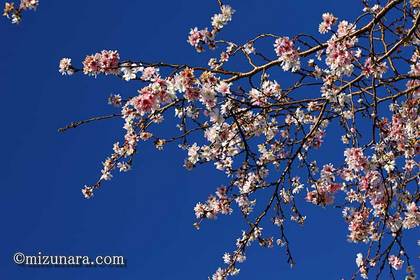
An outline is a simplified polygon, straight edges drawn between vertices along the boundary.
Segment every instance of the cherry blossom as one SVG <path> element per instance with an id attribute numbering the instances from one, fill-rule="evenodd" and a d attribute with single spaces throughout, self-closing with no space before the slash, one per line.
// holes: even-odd
<path id="1" fill-rule="evenodd" d="M 63 75 L 70 75 L 74 74 L 74 70 L 71 64 L 71 59 L 69 58 L 64 58 L 60 60 L 59 67 L 59 72 Z"/>
<path id="2" fill-rule="evenodd" d="M 402 260 L 398 257 L 394 255 L 390 255 L 388 258 L 389 264 L 396 270 L 400 270 L 402 268 L 404 261 Z"/>
<path id="3" fill-rule="evenodd" d="M 293 72 L 297 71 L 300 69 L 300 65 L 299 54 L 297 50 L 298 49 L 295 49 L 293 41 L 292 41 L 287 37 L 283 37 L 276 40 L 274 45 L 276 53 L 280 60 L 284 71 L 288 71 L 290 70 Z"/>
<path id="4" fill-rule="evenodd" d="M 370 76 L 371 75 L 375 77 L 376 78 L 382 78 L 382 76 L 386 71 L 387 69 L 386 62 L 382 62 L 381 64 L 377 65 L 373 64 L 371 58 L 367 58 L 364 65 L 363 72 L 366 76 Z"/>
<path id="5" fill-rule="evenodd" d="M 332 25 L 334 25 L 337 20 L 337 18 L 333 15 L 330 13 L 324 13 L 322 16 L 323 21 L 319 26 L 319 32 L 322 34 L 326 33 L 330 30 L 331 30 Z"/>
<path id="6" fill-rule="evenodd" d="M 17 24 L 21 22 L 22 18 L 22 14 L 24 11 L 31 10 L 36 10 L 39 4 L 39 0 L 21 0 L 19 6 L 20 7 L 16 7 L 14 2 L 6 2 L 5 4 L 3 16 L 8 17 L 6 18 L 10 19 L 13 24 Z"/>
<path id="7" fill-rule="evenodd" d="M 119 55 L 117 51 L 113 51 L 103 50 L 102 52 L 87 56 L 83 62 L 83 70 L 84 74 L 95 76 L 101 73 L 108 74 L 114 74 L 118 73 L 119 67 Z"/>

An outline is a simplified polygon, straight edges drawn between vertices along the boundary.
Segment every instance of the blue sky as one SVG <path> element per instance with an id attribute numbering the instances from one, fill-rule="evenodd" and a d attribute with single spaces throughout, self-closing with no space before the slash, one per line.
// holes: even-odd
<path id="1" fill-rule="evenodd" d="M 64 1 L 41 0 L 39 10 L 25 14 L 21 26 L 12 25 L 1 18 L 0 76 L 2 107 L 0 118 L 2 125 L 0 173 L 0 213 L 3 223 L 0 244 L 0 279 L 62 280 L 73 279 L 206 279 L 222 262 L 221 257 L 225 251 L 231 251 L 243 226 L 237 213 L 210 223 L 204 223 L 200 232 L 193 228 L 193 208 L 196 202 L 205 200 L 225 178 L 214 169 L 202 168 L 189 172 L 182 167 L 184 154 L 174 146 L 167 147 L 164 152 L 158 152 L 149 145 L 144 145 L 136 159 L 133 171 L 117 176 L 90 200 L 83 200 L 80 190 L 83 185 L 95 181 L 99 173 L 102 161 L 111 151 L 112 144 L 122 137 L 121 120 L 94 123 L 59 135 L 56 129 L 72 121 L 115 111 L 107 103 L 107 97 L 114 92 L 129 97 L 140 85 L 108 77 L 89 78 L 85 76 L 63 77 L 58 73 L 58 61 L 63 57 L 71 57 L 75 63 L 82 60 L 84 56 L 105 49 L 119 49 L 122 59 L 163 60 L 176 63 L 205 64 L 209 54 L 198 55 L 186 42 L 189 29 L 195 26 L 204 27 L 209 25 L 211 15 L 217 11 L 216 1 L 138 1 L 84 0 Z M 297 266 L 292 270 L 287 266 L 284 250 L 252 247 L 238 279 L 337 279 L 351 275 L 358 247 L 346 241 L 346 224 L 341 220 L 339 211 L 305 205 L 308 222 L 304 227 L 291 226 L 289 233 Z M 301 32 L 316 34 L 322 12 L 329 11 L 341 18 L 352 20 L 362 8 L 359 1 L 258 0 L 236 1 L 227 2 L 237 11 L 232 22 L 222 32 L 221 37 L 242 41 L 264 32 L 293 36 Z M 128 260 L 125 268 L 45 268 L 16 266 L 12 260 L 13 254 L 18 251 L 31 255 L 40 251 L 45 255 L 123 255 Z M 332 160 L 342 160 L 342 153 L 329 153 Z"/>

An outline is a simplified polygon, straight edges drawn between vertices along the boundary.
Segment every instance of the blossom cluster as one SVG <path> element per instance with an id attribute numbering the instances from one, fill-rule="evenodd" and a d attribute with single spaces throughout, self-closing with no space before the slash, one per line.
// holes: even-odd
<path id="1" fill-rule="evenodd" d="M 188 43 L 192 46 L 198 51 L 196 52 L 201 52 L 204 50 L 204 46 L 206 45 L 210 48 L 215 48 L 214 34 L 207 29 L 207 28 L 200 30 L 196 27 L 191 29 L 188 38 Z"/>
<path id="2" fill-rule="evenodd" d="M 162 104 L 167 103 L 173 99 L 174 95 L 174 87 L 173 80 L 165 80 L 157 77 L 151 84 L 143 88 L 138 91 L 139 95 L 131 99 L 129 103 L 135 107 L 141 116 L 157 109 Z M 148 68 L 145 68 L 145 72 L 142 74 L 147 73 Z"/>
<path id="3" fill-rule="evenodd" d="M 216 196 L 210 196 L 205 204 L 199 203 L 198 202 L 194 209 L 195 213 L 197 219 L 204 219 L 202 218 L 212 219 L 216 218 L 218 214 L 229 214 L 232 212 L 232 208 L 230 206 L 230 202 L 227 195 L 227 191 L 226 187 L 220 187 L 216 192 Z"/>
<path id="4" fill-rule="evenodd" d="M 226 5 L 223 5 L 219 8 L 221 9 L 221 13 L 216 14 L 211 18 L 212 20 L 212 26 L 215 30 L 219 30 L 223 28 L 224 24 L 225 25 L 232 20 L 232 16 L 235 11 L 230 6 Z"/>
<path id="5" fill-rule="evenodd" d="M 382 78 L 383 74 L 387 71 L 387 67 L 386 63 L 387 62 L 375 63 L 370 57 L 366 59 L 363 69 L 363 71 L 362 73 L 368 77 L 372 75 L 373 77 L 378 78 L 376 79 Z"/>
<path id="6" fill-rule="evenodd" d="M 298 50 L 294 47 L 294 44 L 292 40 L 291 40 L 287 37 L 281 37 L 276 40 L 274 45 L 275 49 L 275 51 L 280 60 L 282 64 L 283 71 L 287 71 L 291 70 L 293 72 L 298 71 L 300 68 L 300 63 L 299 54 Z"/>
<path id="7" fill-rule="evenodd" d="M 74 69 L 72 65 L 71 64 L 71 59 L 69 58 L 62 58 L 59 63 L 59 72 L 63 75 L 70 75 L 74 74 Z"/>
<path id="8" fill-rule="evenodd" d="M 233 265 L 236 263 L 241 263 L 246 260 L 246 256 L 242 252 L 244 248 L 250 246 L 253 242 L 257 240 L 262 244 L 267 247 L 272 247 L 272 240 L 270 239 L 266 240 L 261 238 L 263 228 L 259 227 L 254 227 L 248 232 L 243 231 L 241 238 L 238 238 L 236 242 L 237 249 L 231 254 L 226 252 L 223 256 L 223 262 L 229 266 L 224 269 L 219 267 L 216 272 L 212 276 L 211 280 L 222 280 L 227 278 L 227 276 L 235 276 L 241 271 Z"/>
<path id="9" fill-rule="evenodd" d="M 208 28 L 202 29 L 200 30 L 196 27 L 191 29 L 187 40 L 189 44 L 195 48 L 197 52 L 201 52 L 204 50 L 204 46 L 207 45 L 210 49 L 214 49 L 216 47 L 215 40 L 215 36 L 226 24 L 232 20 L 232 16 L 235 11 L 231 7 L 227 5 L 222 5 L 220 8 L 221 13 L 216 14 L 211 17 L 212 30 L 209 31 Z"/>
<path id="10" fill-rule="evenodd" d="M 15 3 L 11 2 L 6 2 L 5 4 L 3 16 L 4 16 L 11 20 L 12 23 L 17 24 L 21 22 L 22 18 L 22 12 L 28 10 L 36 10 L 39 4 L 39 0 L 21 0 L 19 6 L 17 7 L 16 8 Z"/>
<path id="11" fill-rule="evenodd" d="M 334 200 L 334 193 L 341 189 L 342 185 L 334 182 L 336 169 L 330 164 L 326 164 L 323 168 L 321 172 L 321 178 L 315 182 L 316 183 L 312 186 L 315 190 L 307 192 L 306 199 L 307 201 L 317 205 L 321 204 L 326 205 L 333 204 Z"/>
<path id="12" fill-rule="evenodd" d="M 331 31 L 332 26 L 336 23 L 337 19 L 333 14 L 329 13 L 324 13 L 322 16 L 323 21 L 320 23 L 319 28 L 319 32 L 322 34 L 327 33 L 330 29 Z"/>
<path id="13" fill-rule="evenodd" d="M 86 56 L 85 60 L 83 62 L 83 70 L 84 74 L 95 76 L 100 73 L 109 74 L 114 74 L 118 73 L 119 67 L 119 59 L 120 61 L 119 53 L 116 51 L 103 50 L 102 52 L 91 55 Z"/>
<path id="14" fill-rule="evenodd" d="M 326 63 L 330 68 L 331 72 L 335 75 L 339 77 L 343 75 L 351 76 L 354 68 L 353 62 L 360 55 L 352 49 L 358 41 L 357 37 L 347 36 L 356 30 L 356 26 L 346 21 L 341 21 L 338 25 L 337 31 L 332 36 L 328 42 L 328 45 L 326 51 L 327 58 L 326 59 Z"/>

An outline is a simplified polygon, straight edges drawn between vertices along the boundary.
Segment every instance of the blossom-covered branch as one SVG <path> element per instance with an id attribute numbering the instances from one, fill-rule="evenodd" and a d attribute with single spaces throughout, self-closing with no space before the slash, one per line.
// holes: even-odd
<path id="1" fill-rule="evenodd" d="M 3 16 L 7 17 L 12 23 L 17 24 L 21 22 L 22 18 L 22 14 L 24 11 L 31 10 L 36 10 L 39 4 L 39 0 L 21 0 L 19 6 L 15 6 L 15 2 L 6 2 L 5 4 Z"/>
<path id="2" fill-rule="evenodd" d="M 290 266 L 295 264 L 286 229 L 292 223 L 304 224 L 307 216 L 299 210 L 302 203 L 310 203 L 318 206 L 339 208 L 348 226 L 347 238 L 350 242 L 366 244 L 366 250 L 355 256 L 356 267 L 354 277 L 383 276 L 386 268 L 393 279 L 394 271 L 406 267 L 407 280 L 415 278 L 409 253 L 404 233 L 419 227 L 420 221 L 418 174 L 419 132 L 420 54 L 419 1 L 391 0 L 371 6 L 364 0 L 360 16 L 351 22 L 338 18 L 331 13 L 320 15 L 320 25 L 314 28 L 320 35 L 297 34 L 293 38 L 274 34 L 262 34 L 239 43 L 219 38 L 221 30 L 232 20 L 234 9 L 218 0 L 219 12 L 211 17 L 211 28 L 192 28 L 186 41 L 198 52 L 222 50 L 204 66 L 127 60 L 121 60 L 118 51 L 106 50 L 86 56 L 81 67 L 74 66 L 68 57 L 60 61 L 59 71 L 64 75 L 80 73 L 90 76 L 109 75 L 140 84 L 138 91 L 129 96 L 112 95 L 108 102 L 121 110 L 105 116 L 98 116 L 69 124 L 64 130 L 95 121 L 119 117 L 124 119 L 124 137 L 115 143 L 111 155 L 105 159 L 99 180 L 82 188 L 83 195 L 90 199 L 116 169 L 122 172 L 130 170 L 136 152 L 144 142 L 153 142 L 158 151 L 173 142 L 186 152 L 185 166 L 189 171 L 200 165 L 211 164 L 226 174 L 227 178 L 206 201 L 198 203 L 194 209 L 197 220 L 194 225 L 199 229 L 204 221 L 239 211 L 248 226 L 237 240 L 236 249 L 223 255 L 225 266 L 217 269 L 211 279 L 220 280 L 239 273 L 238 265 L 246 259 L 246 250 L 255 241 L 264 247 L 283 246 Z M 318 162 L 313 159 L 314 150 L 322 149 L 329 130 L 340 131 L 342 151 L 342 163 Z M 177 130 L 171 137 L 164 137 L 150 130 L 174 115 L 177 120 Z M 265 235 L 262 228 L 271 224 L 278 228 L 277 235 Z M 241 58 L 245 67 L 240 71 L 234 67 Z M 287 75 L 287 82 L 278 83 L 280 75 Z M 264 51 L 268 41 L 273 46 L 271 52 Z"/>

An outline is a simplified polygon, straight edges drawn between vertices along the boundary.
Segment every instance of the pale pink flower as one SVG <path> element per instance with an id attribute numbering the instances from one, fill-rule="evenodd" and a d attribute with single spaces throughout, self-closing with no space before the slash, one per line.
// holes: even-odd
<path id="1" fill-rule="evenodd" d="M 394 255 L 390 255 L 388 258 L 389 264 L 396 270 L 400 270 L 402 268 L 404 261 L 398 257 Z"/>
<path id="2" fill-rule="evenodd" d="M 214 38 L 213 33 L 209 32 L 207 28 L 200 30 L 196 27 L 195 28 L 190 30 L 189 36 L 187 42 L 197 50 L 197 52 L 202 52 L 204 49 L 204 44 L 208 44 L 210 48 L 214 48 Z"/>
<path id="3" fill-rule="evenodd" d="M 72 75 L 74 72 L 74 70 L 71 64 L 71 59 L 69 58 L 63 58 L 60 60 L 59 67 L 59 72 L 63 75 Z"/>
<path id="4" fill-rule="evenodd" d="M 86 186 L 82 189 L 82 193 L 84 197 L 88 199 L 92 197 L 93 195 L 93 188 L 88 186 Z"/>
<path id="5" fill-rule="evenodd" d="M 379 64 L 374 63 L 373 64 L 371 59 L 370 57 L 366 59 L 363 69 L 362 73 L 368 77 L 371 75 L 377 79 L 382 78 L 383 74 L 385 73 L 387 69 L 386 62 L 383 62 Z"/>
<path id="6" fill-rule="evenodd" d="M 360 171 L 364 169 L 366 167 L 367 163 L 367 159 L 363 154 L 363 152 L 361 148 L 349 148 L 345 150 L 344 154 L 346 158 L 346 162 L 349 168 L 355 171 Z"/>
<path id="7" fill-rule="evenodd" d="M 106 74 L 115 74 L 118 72 L 119 62 L 120 57 L 118 52 L 116 51 L 103 50 L 101 53 L 101 61 L 100 59 L 101 67 L 101 71 L 105 73 Z"/>
<path id="8" fill-rule="evenodd" d="M 351 33 L 356 29 L 356 25 L 355 24 L 351 24 L 348 22 L 344 20 L 340 22 L 337 29 L 337 33 L 338 37 L 342 37 L 347 35 Z"/>
<path id="9" fill-rule="evenodd" d="M 328 45 L 326 51 L 327 56 L 326 60 L 326 64 L 330 67 L 334 74 L 340 76 L 344 74 L 350 76 L 353 71 L 354 66 L 352 64 L 354 57 L 352 52 L 349 47 L 345 43 L 336 41 L 335 38 L 329 41 L 328 40 Z"/>
<path id="10" fill-rule="evenodd" d="M 403 226 L 405 229 L 409 229 L 414 228 L 420 226 L 420 210 L 418 206 L 417 206 L 415 202 L 411 202 L 411 203 L 407 205 L 407 209 L 404 220 L 403 221 Z"/>
<path id="11" fill-rule="evenodd" d="M 157 104 L 158 106 L 156 95 L 152 93 L 149 89 L 150 88 L 144 88 L 138 92 L 140 93 L 140 94 L 132 99 L 131 98 L 131 103 L 137 110 L 141 115 L 148 113 L 157 108 Z"/>
<path id="12" fill-rule="evenodd" d="M 229 6 L 228 5 L 225 5 L 221 6 L 221 12 L 223 12 L 219 14 L 215 14 L 211 19 L 212 19 L 212 25 L 214 29 L 219 30 L 223 28 L 228 22 L 232 20 L 232 16 L 235 11 Z"/>
<path id="13" fill-rule="evenodd" d="M 85 74 L 95 76 L 101 73 L 106 74 L 114 74 L 118 73 L 119 69 L 119 55 L 117 51 L 112 51 L 104 50 L 100 53 L 97 53 L 93 55 L 86 56 L 85 60 L 83 62 L 83 71 Z"/>
<path id="14" fill-rule="evenodd" d="M 96 76 L 101 70 L 101 56 L 99 53 L 95 53 L 97 54 L 87 56 L 83 62 L 83 70 L 84 74 Z"/>
<path id="15" fill-rule="evenodd" d="M 322 35 L 330 30 L 331 30 L 332 25 L 334 25 L 337 20 L 337 19 L 333 14 L 329 13 L 324 13 L 322 16 L 323 21 L 319 26 L 319 31 Z"/>
<path id="16" fill-rule="evenodd" d="M 231 83 L 227 83 L 223 81 L 221 81 L 216 87 L 216 91 L 222 94 L 223 95 L 229 94 L 231 93 L 230 90 Z"/>
<path id="17" fill-rule="evenodd" d="M 284 71 L 288 71 L 290 70 L 293 72 L 298 71 L 300 68 L 300 61 L 299 54 L 298 50 L 294 47 L 294 45 L 293 41 L 288 38 L 290 37 L 282 37 L 277 39 L 276 40 L 274 46 L 275 47 L 275 51 L 281 62 L 282 67 Z"/>
<path id="18" fill-rule="evenodd" d="M 345 217 L 349 224 L 348 228 L 350 232 L 348 236 L 349 240 L 353 242 L 367 242 L 370 236 L 374 233 L 373 221 L 368 221 L 370 212 L 367 208 L 364 208 L 360 210 L 355 210 L 347 214 L 347 216 Z"/>
<path id="19" fill-rule="evenodd" d="M 152 81 L 159 77 L 159 73 L 158 75 L 159 71 L 157 68 L 153 67 L 147 67 L 143 69 L 141 79 L 147 81 Z"/>
<path id="20" fill-rule="evenodd" d="M 35 10 L 39 4 L 39 0 L 21 0 L 20 5 L 20 9 L 26 10 L 31 9 Z"/>

